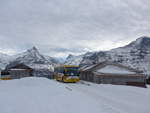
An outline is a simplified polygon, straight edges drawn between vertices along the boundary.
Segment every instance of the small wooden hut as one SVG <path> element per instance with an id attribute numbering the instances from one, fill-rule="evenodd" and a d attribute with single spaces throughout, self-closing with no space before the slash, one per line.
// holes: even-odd
<path id="1" fill-rule="evenodd" d="M 115 64 L 110 62 L 103 62 L 96 64 L 82 68 L 81 67 L 80 74 L 80 79 L 83 80 L 84 80 L 100 84 L 100 83 L 105 84 L 111 84 L 126 85 L 139 86 L 143 87 L 147 86 L 145 84 L 145 76 L 141 73 L 143 72 L 124 66 L 119 64 Z"/>
<path id="2" fill-rule="evenodd" d="M 22 63 L 21 64 L 17 64 L 12 66 L 7 67 L 6 70 L 8 73 L 9 71 L 9 75 L 11 79 L 16 79 L 24 77 L 28 77 L 32 76 L 32 70 L 33 72 L 32 68 L 31 68 L 28 66 Z"/>

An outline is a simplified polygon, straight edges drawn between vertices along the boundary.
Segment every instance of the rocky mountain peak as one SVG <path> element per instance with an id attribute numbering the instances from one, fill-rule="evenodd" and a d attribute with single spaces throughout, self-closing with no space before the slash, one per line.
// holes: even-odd
<path id="1" fill-rule="evenodd" d="M 44 63 L 48 64 L 48 60 L 41 54 L 35 46 L 33 47 L 30 49 L 29 49 L 23 53 L 19 54 L 16 59 L 15 61 L 22 63 L 28 64 L 32 63 L 31 64 L 35 63 L 36 64 L 46 64 Z"/>
<path id="2" fill-rule="evenodd" d="M 32 48 L 27 50 L 27 52 L 35 53 L 39 53 L 39 51 L 34 45 Z"/>
<path id="3" fill-rule="evenodd" d="M 140 42 L 141 46 L 143 46 L 150 47 L 150 37 L 142 37 L 141 40 L 141 44 Z"/>
<path id="4" fill-rule="evenodd" d="M 49 66 L 50 65 L 54 65 L 59 64 L 59 61 L 55 58 L 48 56 L 46 56 L 39 52 L 39 51 L 34 45 L 33 47 L 29 49 L 22 53 L 12 56 L 4 55 L 0 53 L 0 68 L 4 69 L 7 65 L 10 66 L 8 65 L 13 65 L 22 63 L 30 66 L 44 68 Z"/>
<path id="5" fill-rule="evenodd" d="M 150 45 L 150 37 L 146 36 L 142 36 L 144 37 L 141 37 L 132 42 L 127 46 L 129 47 L 133 46 L 131 47 L 137 47 L 146 49 L 149 49 Z M 148 47 L 149 48 L 147 48 L 147 47 Z"/>
<path id="6" fill-rule="evenodd" d="M 68 59 L 72 58 L 73 57 L 75 56 L 71 54 L 69 54 L 67 58 Z"/>
<path id="7" fill-rule="evenodd" d="M 77 56 L 70 54 L 69 53 L 68 57 L 67 57 L 65 62 L 64 63 L 64 64 L 69 65 L 79 65 L 82 60 L 84 55 L 79 55 Z"/>

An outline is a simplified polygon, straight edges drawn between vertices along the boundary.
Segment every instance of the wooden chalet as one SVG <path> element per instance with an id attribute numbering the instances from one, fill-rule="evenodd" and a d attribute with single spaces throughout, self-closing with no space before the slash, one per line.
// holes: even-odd
<path id="1" fill-rule="evenodd" d="M 142 74 L 142 71 L 139 71 L 122 65 L 114 63 L 108 62 L 103 62 L 89 66 L 87 66 L 83 68 L 81 68 L 80 73 L 80 79 L 100 84 L 112 84 L 125 85 L 138 86 L 142 87 L 146 87 L 145 77 L 146 76 Z"/>
<path id="2" fill-rule="evenodd" d="M 11 79 L 16 79 L 24 77 L 31 77 L 32 75 L 32 70 L 33 72 L 32 68 L 31 68 L 28 66 L 22 63 L 21 64 L 11 65 L 7 66 L 5 70 L 5 74 L 7 72 L 8 73 L 7 77 L 9 77 Z M 6 76 L 3 76 L 4 79 Z"/>

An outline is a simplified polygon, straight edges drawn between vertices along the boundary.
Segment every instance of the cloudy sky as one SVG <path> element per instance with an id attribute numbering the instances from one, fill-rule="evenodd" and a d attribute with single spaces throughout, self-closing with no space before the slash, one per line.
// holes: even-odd
<path id="1" fill-rule="evenodd" d="M 109 50 L 109 49 L 125 45 L 139 37 L 144 36 L 150 36 L 150 0 L 0 0 L 0 52 L 10 54 L 14 54 L 19 53 L 35 45 L 43 53 L 51 56 L 60 57 L 64 57 L 71 53 L 76 55 L 84 53 L 88 51 Z"/>

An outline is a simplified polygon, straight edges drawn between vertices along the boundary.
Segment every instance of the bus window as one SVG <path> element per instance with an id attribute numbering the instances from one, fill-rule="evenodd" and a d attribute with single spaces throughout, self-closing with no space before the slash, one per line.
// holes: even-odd
<path id="1" fill-rule="evenodd" d="M 64 73 L 64 68 L 62 67 L 56 67 L 55 70 L 56 73 Z"/>
<path id="2" fill-rule="evenodd" d="M 70 76 L 79 76 L 79 74 L 78 67 L 67 67 L 66 69 L 66 73 L 64 73 Z"/>

